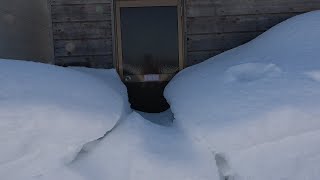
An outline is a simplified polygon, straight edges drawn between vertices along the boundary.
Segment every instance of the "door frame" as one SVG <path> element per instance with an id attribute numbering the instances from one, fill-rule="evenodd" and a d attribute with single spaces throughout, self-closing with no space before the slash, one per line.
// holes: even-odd
<path id="1" fill-rule="evenodd" d="M 114 46 L 113 51 L 113 55 L 115 63 L 116 69 L 122 80 L 126 81 L 123 70 L 123 60 L 121 32 L 121 27 L 120 8 L 125 7 L 141 7 L 164 6 L 177 6 L 178 33 L 179 65 L 179 72 L 185 67 L 186 47 L 185 42 L 186 42 L 185 23 L 185 0 L 114 0 L 113 3 L 113 44 Z M 143 75 L 134 75 L 130 82 L 144 82 Z M 167 74 L 160 74 L 160 81 L 164 81 L 173 77 L 175 75 Z"/>

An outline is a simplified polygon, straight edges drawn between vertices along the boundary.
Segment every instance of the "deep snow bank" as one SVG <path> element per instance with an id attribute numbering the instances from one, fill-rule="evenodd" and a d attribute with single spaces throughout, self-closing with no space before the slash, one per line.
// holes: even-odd
<path id="1" fill-rule="evenodd" d="M 8 60 L 0 60 L 0 162 L 0 175 L 2 180 L 23 179 L 27 179 L 31 177 L 39 177 L 43 174 L 71 161 L 83 145 L 102 136 L 113 127 L 118 120 L 128 111 L 129 107 L 125 88 L 116 77 L 116 72 L 112 70 L 104 70 L 96 74 L 104 74 L 106 78 L 104 82 L 98 78 L 76 70 L 37 63 Z"/>
<path id="2" fill-rule="evenodd" d="M 291 179 L 304 176 L 308 179 L 317 178 L 316 167 L 320 167 L 320 145 L 315 145 L 316 141 L 320 142 L 319 132 L 320 128 L 320 85 L 319 81 L 320 61 L 320 10 L 292 18 L 276 26 L 249 43 L 212 58 L 200 64 L 186 69 L 177 75 L 166 88 L 165 95 L 170 104 L 178 124 L 189 134 L 200 141 L 214 152 L 223 152 L 234 166 L 236 173 L 244 179 L 277 179 L 286 178 Z M 303 164 L 307 167 L 297 168 L 298 164 Z M 299 139 L 295 145 L 293 142 L 295 138 Z M 310 132 L 316 133 L 308 138 Z M 307 145 L 313 149 L 306 150 Z M 293 137 L 289 140 L 285 141 L 287 137 Z"/>

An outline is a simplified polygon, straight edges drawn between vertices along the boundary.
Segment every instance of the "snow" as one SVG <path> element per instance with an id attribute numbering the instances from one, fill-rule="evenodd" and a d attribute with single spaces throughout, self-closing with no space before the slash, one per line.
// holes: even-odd
<path id="1" fill-rule="evenodd" d="M 118 180 L 127 180 L 146 179 L 161 180 L 165 179 L 170 180 L 182 179 L 199 180 L 208 180 L 217 179 L 217 169 L 215 169 L 215 162 L 211 153 L 197 144 L 197 142 L 193 141 L 176 127 L 174 125 L 169 127 L 157 125 L 143 118 L 140 114 L 134 112 L 128 116 L 126 120 L 122 121 L 117 128 L 112 131 L 106 138 L 102 140 L 92 152 L 82 157 L 72 164 L 70 168 L 72 171 L 77 172 L 87 179 L 103 180 L 107 179 Z"/>
<path id="2" fill-rule="evenodd" d="M 317 179 L 320 171 L 319 159 L 320 155 L 320 123 L 319 119 L 320 95 L 319 73 L 320 67 L 320 10 L 292 18 L 274 27 L 251 42 L 212 58 L 202 63 L 186 69 L 180 73 L 170 82 L 165 91 L 165 95 L 170 104 L 178 125 L 187 134 L 201 142 L 203 146 L 216 153 L 216 157 L 222 157 L 224 163 L 218 164 L 218 168 L 223 175 L 232 177 L 236 179 Z"/>
<path id="3" fill-rule="evenodd" d="M 72 161 L 83 145 L 90 141 L 97 139 L 113 128 L 116 123 L 128 112 L 129 106 L 125 87 L 117 81 L 111 79 L 116 78 L 116 72 L 109 70 L 105 75 L 111 80 L 106 83 L 97 78 L 75 70 L 37 63 L 0 59 L 0 100 L 0 169 L 1 179 L 5 180 L 24 179 L 40 176 L 45 173 L 53 170 Z"/>
<path id="4" fill-rule="evenodd" d="M 164 126 L 171 126 L 174 120 L 174 115 L 171 111 L 170 109 L 169 109 L 165 111 L 160 113 L 147 113 L 139 111 L 135 111 L 139 114 L 145 119 L 150 121 L 156 124 L 158 124 Z"/>
<path id="5" fill-rule="evenodd" d="M 320 113 L 319 109 L 320 101 L 320 10 L 292 18 L 274 27 L 251 42 L 212 58 L 198 65 L 183 70 L 170 82 L 165 91 L 165 95 L 172 109 L 159 114 L 152 114 L 132 111 L 129 107 L 126 89 L 120 80 L 115 70 L 102 70 L 83 68 L 65 68 L 37 63 L 8 60 L 0 60 L 0 180 L 54 180 L 58 179 L 77 180 L 142 180 L 157 179 L 175 180 L 179 179 L 202 180 L 285 180 L 318 179 L 320 170 Z"/>
<path id="6" fill-rule="evenodd" d="M 319 146 L 320 130 L 302 133 L 300 134 L 286 137 L 286 138 L 257 145 L 236 153 L 229 154 L 230 164 L 238 173 L 238 177 L 244 179 L 257 179 L 266 180 L 275 179 L 306 180 L 311 180 L 318 179 L 320 172 L 319 170 L 320 166 L 320 150 Z"/>
<path id="7" fill-rule="evenodd" d="M 318 71 L 310 71 L 305 73 L 309 78 L 315 81 L 316 81 L 320 82 L 320 70 L 316 70 Z"/>

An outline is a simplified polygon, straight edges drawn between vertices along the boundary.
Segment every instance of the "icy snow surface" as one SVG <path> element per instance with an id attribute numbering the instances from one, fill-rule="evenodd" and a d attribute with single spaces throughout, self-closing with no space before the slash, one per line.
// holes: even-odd
<path id="1" fill-rule="evenodd" d="M 279 180 L 288 179 L 292 180 L 319 179 L 320 165 L 320 78 L 320 10 L 292 18 L 274 27 L 251 42 L 212 58 L 203 63 L 186 69 L 177 75 L 166 88 L 165 95 L 170 104 L 178 125 L 187 134 L 195 138 L 217 155 L 217 159 L 221 158 L 220 169 L 222 174 L 231 176 L 236 179 L 255 180 Z"/>

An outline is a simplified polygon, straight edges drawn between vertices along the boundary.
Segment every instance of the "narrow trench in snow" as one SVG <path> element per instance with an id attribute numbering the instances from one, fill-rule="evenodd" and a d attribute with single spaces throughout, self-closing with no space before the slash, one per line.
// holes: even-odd
<path id="1" fill-rule="evenodd" d="M 127 88 L 129 101 L 133 110 L 134 110 L 139 114 L 145 119 L 153 123 L 164 126 L 168 126 L 172 125 L 174 117 L 173 113 L 171 111 L 170 106 L 167 102 L 163 94 L 165 88 L 169 81 L 164 82 L 152 82 L 130 83 L 125 83 Z"/>
<path id="2" fill-rule="evenodd" d="M 139 114 L 146 120 L 159 125 L 168 127 L 172 125 L 174 120 L 174 115 L 171 110 L 169 105 L 166 100 L 163 94 L 165 88 L 168 82 L 159 82 L 153 83 L 148 82 L 148 83 L 125 83 L 128 91 L 128 96 L 132 109 Z M 221 180 L 235 180 L 236 178 L 227 160 L 223 154 L 213 152 L 214 160 L 215 160 L 219 175 Z M 102 137 L 94 141 L 88 143 L 84 145 L 80 152 L 74 158 L 73 162 L 84 157 L 103 139 L 114 129 L 115 129 L 117 125 L 109 131 Z"/>
<path id="3" fill-rule="evenodd" d="M 152 82 L 130 83 L 125 83 L 128 93 L 129 101 L 131 104 L 131 108 L 138 111 L 142 112 L 151 113 L 157 113 L 164 112 L 170 108 L 170 107 L 165 98 L 163 94 L 165 88 L 168 83 L 167 81 L 165 82 Z"/>
<path id="4" fill-rule="evenodd" d="M 172 125 L 174 118 L 174 116 L 170 109 L 169 109 L 165 111 L 160 113 L 148 113 L 139 111 L 135 111 L 139 114 L 145 119 L 153 123 L 163 126 L 167 126 L 167 127 Z"/>
<path id="5" fill-rule="evenodd" d="M 134 111 L 141 115 L 144 119 L 156 124 L 167 127 L 171 126 L 174 120 L 174 116 L 170 109 L 160 113 L 149 113 L 138 111 Z M 91 141 L 83 145 L 83 146 L 79 152 L 75 155 L 73 159 L 70 163 L 71 164 L 85 157 L 89 153 L 112 131 L 118 126 L 121 119 L 118 122 L 112 129 L 105 133 L 105 135 L 100 138 L 96 140 Z"/>
<path id="6" fill-rule="evenodd" d="M 220 180 L 236 180 L 236 176 L 234 172 L 233 172 L 231 167 L 229 163 L 224 155 L 220 153 L 213 153 L 215 160 L 218 171 L 220 178 Z"/>
<path id="7" fill-rule="evenodd" d="M 172 125 L 174 120 L 174 115 L 171 110 L 169 105 L 163 95 L 164 89 L 168 82 L 164 83 L 142 83 L 126 84 L 128 90 L 128 94 L 132 109 L 139 114 L 146 120 L 159 125 L 168 127 Z M 223 154 L 219 153 L 212 152 L 219 174 L 220 180 L 235 180 L 237 179 L 231 168 L 229 163 L 226 158 Z M 96 140 L 86 143 L 75 157 L 71 163 L 83 158 L 95 148 L 111 131 L 117 127 L 118 123 L 102 137 Z"/>
<path id="8" fill-rule="evenodd" d="M 168 82 L 149 82 L 145 83 L 127 83 L 125 84 L 127 88 L 128 92 L 128 97 L 131 104 L 131 108 L 139 114 L 145 119 L 153 123 L 163 126 L 171 126 L 174 120 L 174 116 L 163 94 L 165 88 Z M 122 118 L 118 122 L 110 131 L 106 132 L 104 136 L 96 140 L 86 143 L 81 149 L 75 156 L 71 162 L 71 163 L 76 161 L 81 158 L 87 154 L 103 139 L 114 129 L 115 129 Z"/>

